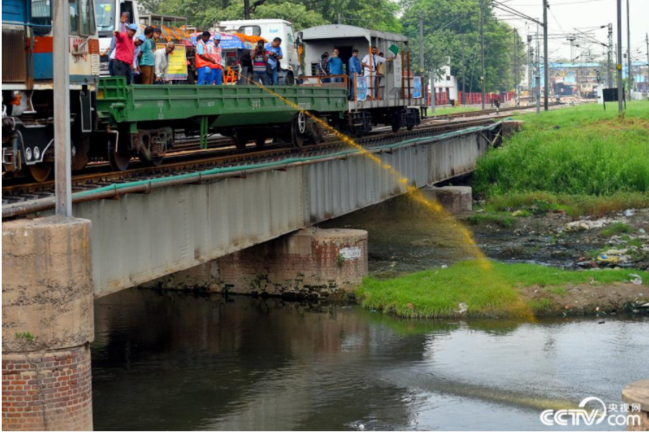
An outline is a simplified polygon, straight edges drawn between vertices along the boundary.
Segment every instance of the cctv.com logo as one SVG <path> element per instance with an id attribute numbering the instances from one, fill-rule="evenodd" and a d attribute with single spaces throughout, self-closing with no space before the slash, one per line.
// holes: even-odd
<path id="1" fill-rule="evenodd" d="M 592 426 L 601 424 L 606 421 L 609 426 L 639 426 L 641 418 L 639 414 L 632 414 L 634 411 L 639 413 L 640 409 L 639 404 L 620 404 L 618 410 L 618 405 L 614 404 L 609 405 L 608 411 L 606 404 L 600 399 L 596 397 L 589 397 L 582 400 L 578 406 L 578 409 L 567 409 L 557 410 L 549 409 L 542 412 L 540 416 L 541 422 L 547 426 L 581 426 L 579 425 Z M 591 409 L 587 409 L 586 405 L 590 403 L 598 407 Z"/>

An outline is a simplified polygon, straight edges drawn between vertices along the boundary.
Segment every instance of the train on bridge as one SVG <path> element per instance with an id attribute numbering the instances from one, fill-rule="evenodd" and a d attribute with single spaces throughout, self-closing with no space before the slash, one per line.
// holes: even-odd
<path id="1" fill-rule="evenodd" d="M 198 137 L 203 145 L 213 133 L 230 137 L 239 150 L 251 142 L 262 148 L 270 138 L 301 146 L 319 142 L 326 132 L 323 124 L 356 136 L 367 134 L 376 125 L 389 125 L 395 132 L 404 127 L 411 129 L 420 123 L 420 109 L 426 105 L 426 97 L 421 91 L 420 78 L 411 75 L 408 40 L 405 36 L 344 25 L 318 26 L 295 34 L 303 52 L 301 70 L 295 85 L 265 86 L 258 85 L 202 86 L 183 84 L 155 85 L 127 85 L 123 78 L 99 77 L 99 47 L 93 0 L 79 0 L 71 10 L 70 47 L 70 77 L 72 170 L 81 172 L 90 161 L 109 161 L 115 170 L 126 170 L 133 157 L 158 166 L 181 133 L 183 137 Z M 2 0 L 3 64 L 2 104 L 3 152 L 3 174 L 4 178 L 29 176 L 40 183 L 47 180 L 51 174 L 54 158 L 52 58 L 52 2 L 44 0 Z M 332 51 L 334 47 L 339 48 L 343 61 L 357 48 L 362 59 L 374 47 L 391 54 L 393 61 L 385 63 L 383 69 L 372 71 L 364 91 L 351 92 L 345 76 L 315 76 L 309 72 L 323 50 Z"/>

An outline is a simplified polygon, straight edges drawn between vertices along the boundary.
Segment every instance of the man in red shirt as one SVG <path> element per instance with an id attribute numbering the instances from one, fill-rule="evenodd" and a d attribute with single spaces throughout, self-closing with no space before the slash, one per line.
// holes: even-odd
<path id="1" fill-rule="evenodd" d="M 134 48 L 134 42 L 133 38 L 138 28 L 136 24 L 131 24 L 126 27 L 126 32 L 114 31 L 116 40 L 115 51 L 115 57 L 113 67 L 114 76 L 123 76 L 127 79 L 127 84 L 131 84 L 131 69 L 133 68 Z M 122 17 L 123 21 L 126 17 Z"/>

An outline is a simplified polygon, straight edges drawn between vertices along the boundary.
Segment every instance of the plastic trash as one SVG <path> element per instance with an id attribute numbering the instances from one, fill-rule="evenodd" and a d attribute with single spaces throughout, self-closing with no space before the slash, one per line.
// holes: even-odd
<path id="1" fill-rule="evenodd" d="M 639 275 L 635 274 L 629 274 L 629 275 L 632 279 L 631 278 L 631 283 L 635 285 L 641 285 L 642 283 L 642 279 Z"/>

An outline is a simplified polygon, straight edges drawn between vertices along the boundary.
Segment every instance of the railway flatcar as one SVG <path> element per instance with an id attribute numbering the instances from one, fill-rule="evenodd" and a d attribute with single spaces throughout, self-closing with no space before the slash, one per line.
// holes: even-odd
<path id="1" fill-rule="evenodd" d="M 426 106 L 427 99 L 423 90 L 421 78 L 413 75 L 410 66 L 410 52 L 407 36 L 346 25 L 333 24 L 309 28 L 297 33 L 297 40 L 303 49 L 301 64 L 302 75 L 298 80 L 302 86 L 341 87 L 350 86 L 350 98 L 346 115 L 354 126 L 357 132 L 369 132 L 373 125 L 381 124 L 391 126 L 394 132 L 403 127 L 411 129 L 420 123 L 420 113 Z M 344 77 L 322 75 L 319 67 L 323 54 L 333 55 L 334 49 L 339 52 L 339 57 L 344 67 L 343 72 Z M 361 67 L 361 73 L 350 80 L 348 66 L 354 50 L 358 50 L 358 61 L 367 60 L 366 67 Z M 377 57 L 369 56 L 373 49 Z"/>
<path id="2" fill-rule="evenodd" d="M 347 91 L 343 88 L 328 88 L 285 86 L 273 86 L 268 90 L 254 85 L 238 86 L 158 85 L 127 85 L 123 77 L 101 78 L 97 99 L 100 131 L 92 141 L 116 143 L 109 150 L 111 165 L 120 171 L 127 168 L 132 158 L 136 156 L 155 165 L 159 165 L 169 149 L 173 147 L 176 132 L 182 130 L 185 136 L 199 136 L 202 148 L 206 146 L 208 137 L 216 133 L 231 137 L 238 149 L 243 150 L 249 142 L 255 142 L 258 147 L 262 147 L 268 138 L 277 138 L 299 147 L 319 141 L 324 134 L 319 123 L 314 118 L 330 123 L 340 120 L 347 107 Z"/>
<path id="3" fill-rule="evenodd" d="M 53 97 L 53 36 L 52 32 L 53 0 L 2 0 L 2 155 L 3 171 L 6 177 L 19 176 L 26 172 L 38 181 L 44 181 L 51 173 L 53 166 Z M 95 95 L 99 72 L 99 45 L 95 20 L 93 0 L 77 0 L 69 4 L 70 14 L 69 50 L 72 152 L 73 156 L 72 163 L 74 171 L 82 169 L 88 162 L 91 135 L 96 122 L 96 115 L 94 111 Z"/>

